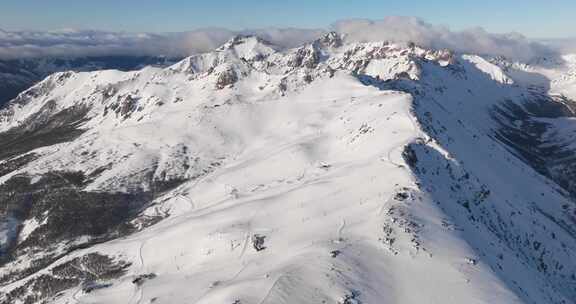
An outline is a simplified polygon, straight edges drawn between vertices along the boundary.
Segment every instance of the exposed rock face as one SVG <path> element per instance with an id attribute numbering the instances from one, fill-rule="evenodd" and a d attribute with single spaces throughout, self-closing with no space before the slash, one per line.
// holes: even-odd
<path id="1" fill-rule="evenodd" d="M 318 65 L 320 58 L 318 51 L 314 45 L 310 45 L 312 46 L 308 46 L 300 48 L 293 54 L 291 58 L 288 59 L 288 66 L 295 68 L 301 67 L 305 67 L 310 69 L 314 68 Z"/>
<path id="2" fill-rule="evenodd" d="M 238 77 L 235 70 L 231 69 L 227 69 L 217 74 L 216 87 L 218 89 L 223 89 L 227 87 L 231 86 L 238 81 Z"/>
<path id="3" fill-rule="evenodd" d="M 343 45 L 343 41 L 341 35 L 335 32 L 330 32 L 318 39 L 315 43 L 318 44 L 323 47 L 335 48 L 339 48 Z"/>
<path id="4" fill-rule="evenodd" d="M 255 36 L 236 37 L 213 52 L 192 56 L 166 69 L 148 68 L 135 72 L 57 73 L 25 92 L 0 112 L 0 303 L 130 302 L 149 303 L 420 303 L 428 300 L 487 303 L 574 303 L 576 274 L 573 253 L 576 249 L 575 157 L 572 101 L 520 83 L 499 66 L 481 57 L 388 42 L 348 43 L 334 32 L 296 49 L 282 51 Z"/>

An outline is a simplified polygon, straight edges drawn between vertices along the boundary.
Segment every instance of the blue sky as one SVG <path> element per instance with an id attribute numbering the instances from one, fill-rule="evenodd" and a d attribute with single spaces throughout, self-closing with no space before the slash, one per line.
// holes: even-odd
<path id="1" fill-rule="evenodd" d="M 265 0 L 210 0 L 206 1 L 164 0 L 24 0 L 0 0 L 0 28 L 8 30 L 50 30 L 66 28 L 95 29 L 118 31 L 149 31 L 153 32 L 184 31 L 206 27 L 222 27 L 234 29 L 269 27 L 286 27 L 323 28 L 339 19 L 358 18 L 379 19 L 388 15 L 416 16 L 435 24 L 448 25 L 453 31 L 480 25 L 491 32 L 505 32 L 516 31 L 535 38 L 554 37 L 576 37 L 576 0 L 484 0 L 480 1 L 432 0 L 390 1 L 365 0 L 361 1 L 343 0 L 287 0 L 283 1 Z"/>

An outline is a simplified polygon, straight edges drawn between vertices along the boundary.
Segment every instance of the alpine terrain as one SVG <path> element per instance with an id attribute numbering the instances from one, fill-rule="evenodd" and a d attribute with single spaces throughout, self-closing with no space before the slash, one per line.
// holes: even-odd
<path id="1" fill-rule="evenodd" d="M 20 93 L 43 79 L 53 73 L 72 70 L 79 71 L 90 71 L 108 69 L 115 69 L 128 71 L 140 69 L 147 65 L 161 66 L 165 66 L 173 60 L 169 58 L 148 56 L 102 56 L 100 57 L 58 58 L 27 58 L 7 60 L 0 60 L 0 106 L 14 98 Z"/>
<path id="2" fill-rule="evenodd" d="M 0 109 L 0 303 L 118 304 L 220 303 L 224 304 L 337 303 L 341 304 L 418 303 L 576 303 L 576 55 L 522 62 L 391 42 L 353 42 L 334 32 L 294 49 L 282 49 L 254 36 L 237 36 L 214 51 L 189 57 L 168 67 L 148 67 L 135 71 L 57 72 L 17 96 Z"/>

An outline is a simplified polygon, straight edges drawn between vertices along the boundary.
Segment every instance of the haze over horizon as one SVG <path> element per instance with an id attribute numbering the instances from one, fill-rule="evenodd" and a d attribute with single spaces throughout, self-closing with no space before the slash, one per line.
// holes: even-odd
<path id="1" fill-rule="evenodd" d="M 6 60 L 24 58 L 68 58 L 110 56 L 166 56 L 174 58 L 184 57 L 212 50 L 236 35 L 256 35 L 284 49 L 298 46 L 318 38 L 330 30 L 341 34 L 349 42 L 390 41 L 398 43 L 414 43 L 425 48 L 440 49 L 448 49 L 458 52 L 494 56 L 501 56 L 518 61 L 526 62 L 543 57 L 557 57 L 561 54 L 570 54 L 576 51 L 575 39 L 553 39 L 543 40 L 531 39 L 519 33 L 493 33 L 481 27 L 457 30 L 416 17 L 386 16 L 380 19 L 341 19 L 334 21 L 327 27 L 318 29 L 267 27 L 244 30 L 234 30 L 221 27 L 207 28 L 184 32 L 172 33 L 123 32 L 73 29 L 53 31 L 4 31 L 0 26 L 0 60 Z"/>
<path id="2" fill-rule="evenodd" d="M 576 24 L 571 14 L 576 8 L 576 1 L 557 0 L 550 2 L 534 1 L 528 6 L 525 1 L 506 1 L 486 0 L 480 4 L 476 3 L 446 0 L 433 2 L 417 0 L 406 3 L 395 1 L 380 1 L 370 0 L 359 3 L 340 1 L 307 1 L 299 0 L 288 3 L 251 0 L 247 1 L 189 1 L 173 0 L 158 2 L 146 0 L 142 1 L 118 1 L 104 0 L 96 2 L 63 0 L 49 2 L 32 0 L 3 3 L 0 12 L 0 29 L 11 31 L 48 31 L 64 29 L 93 29 L 118 32 L 183 32 L 197 29 L 214 27 L 241 30 L 259 28 L 326 28 L 336 20 L 349 19 L 381 19 L 386 16 L 415 16 L 433 24 L 445 26 L 455 31 L 481 27 L 490 32 L 497 33 L 517 32 L 531 38 L 562 38 L 573 37 L 572 30 Z M 260 18 L 251 18 L 256 14 Z"/>

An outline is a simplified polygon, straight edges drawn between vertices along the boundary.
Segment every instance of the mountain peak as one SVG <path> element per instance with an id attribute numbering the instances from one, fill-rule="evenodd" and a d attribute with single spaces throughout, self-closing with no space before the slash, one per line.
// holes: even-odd
<path id="1" fill-rule="evenodd" d="M 343 42 L 342 35 L 334 31 L 331 31 L 316 40 L 315 42 L 320 45 L 324 47 L 337 48 L 342 46 Z"/>
<path id="2" fill-rule="evenodd" d="M 248 34 L 238 34 L 229 39 L 229 40 L 222 45 L 219 49 L 227 49 L 236 45 L 239 45 L 247 43 L 254 43 L 254 42 L 268 45 L 272 45 L 271 43 L 264 39 L 256 35 Z"/>
<path id="3" fill-rule="evenodd" d="M 486 303 L 574 303 L 576 233 L 569 229 L 576 213 L 574 121 L 565 99 L 510 81 L 526 74 L 505 71 L 481 57 L 388 42 L 354 42 L 333 31 L 308 44 L 281 52 L 258 36 L 236 36 L 217 50 L 192 56 L 167 69 L 151 68 L 130 72 L 57 73 L 24 93 L 0 113 L 0 203 L 0 251 L 9 254 L 0 264 L 0 303 L 125 303 L 135 298 L 142 303 L 251 303 L 255 301 L 279 303 L 426 303 L 431 296 L 439 301 Z"/>
<path id="4" fill-rule="evenodd" d="M 216 50 L 219 51 L 232 51 L 236 53 L 238 57 L 243 58 L 247 60 L 260 60 L 265 57 L 275 52 L 277 48 L 271 43 L 266 40 L 254 35 L 237 35 L 232 38 Z"/>

